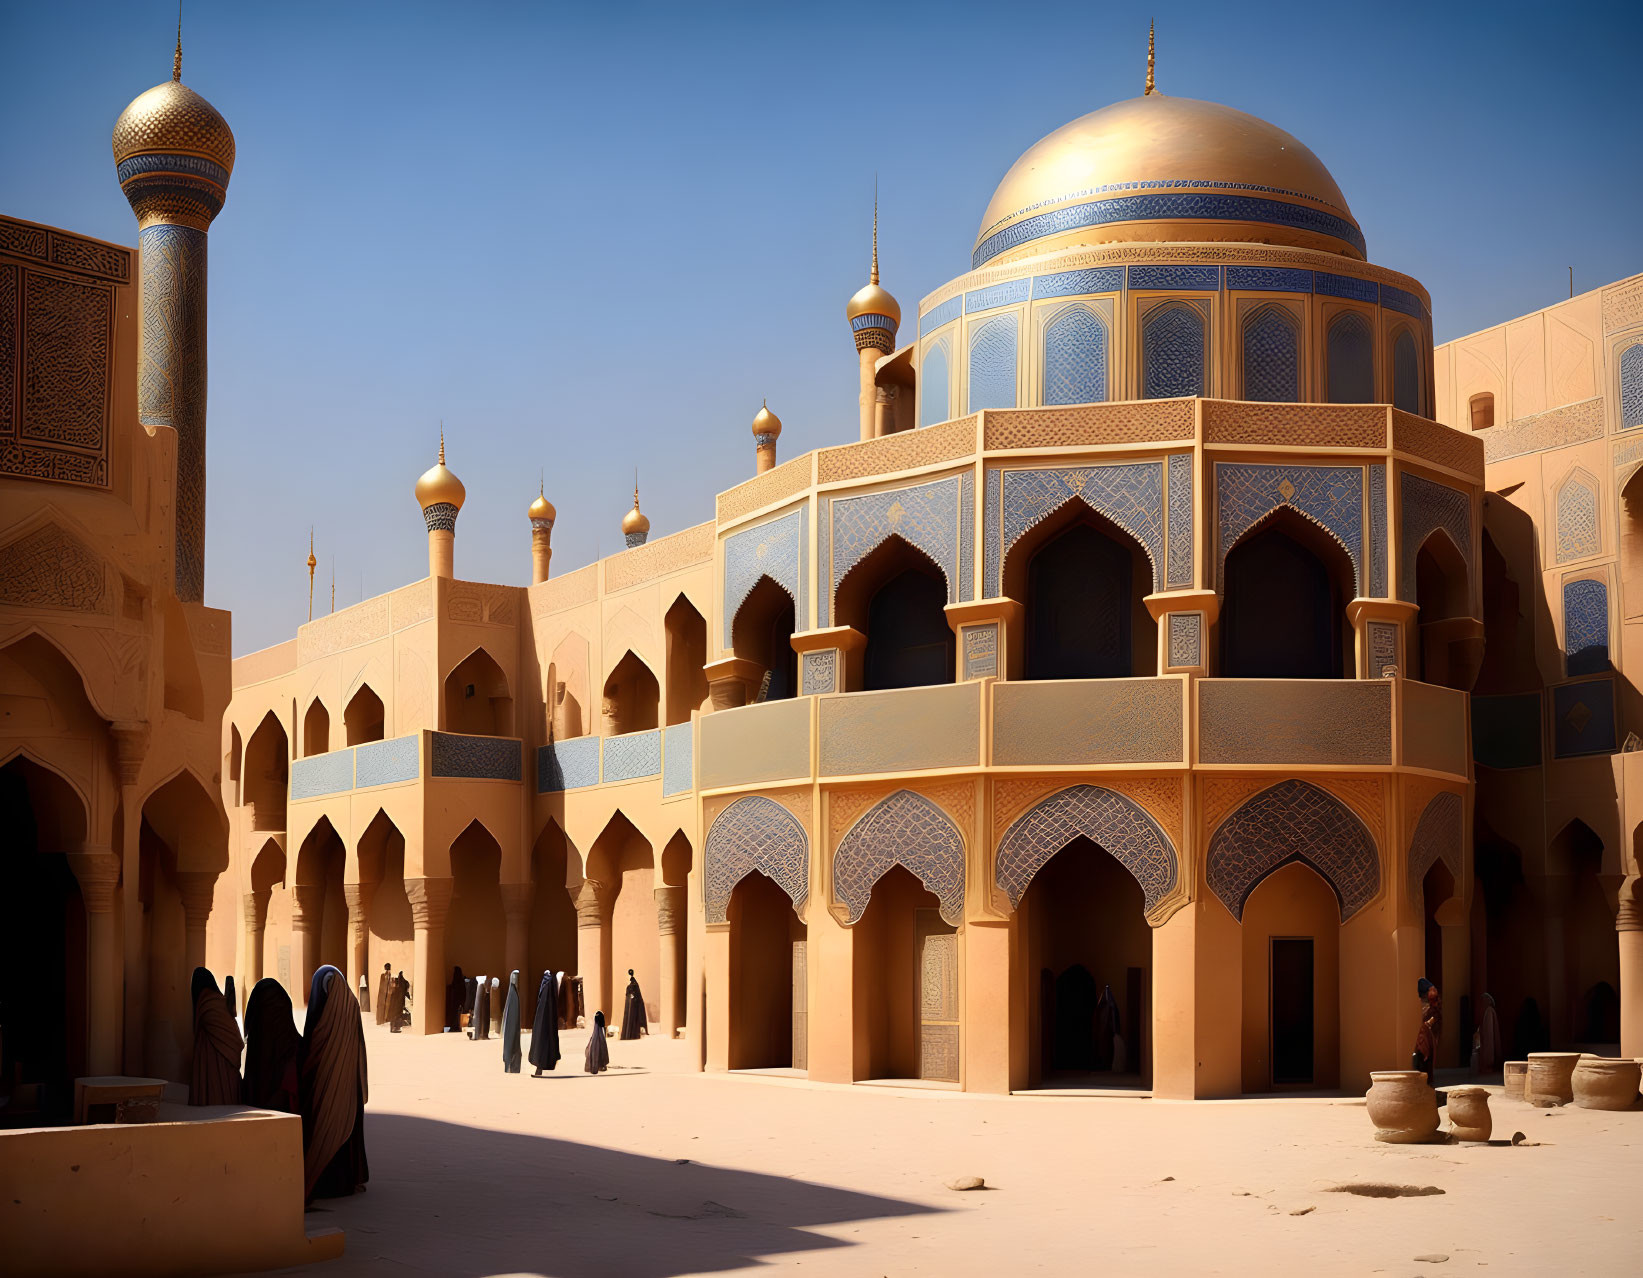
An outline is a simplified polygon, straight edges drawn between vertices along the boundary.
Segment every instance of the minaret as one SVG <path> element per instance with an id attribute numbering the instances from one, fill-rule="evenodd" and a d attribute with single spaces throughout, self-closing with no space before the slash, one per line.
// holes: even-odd
<path id="1" fill-rule="evenodd" d="M 779 417 L 768 409 L 767 403 L 762 403 L 762 407 L 752 421 L 751 428 L 756 446 L 756 474 L 764 474 L 776 465 L 777 442 L 782 431 L 782 423 Z"/>
<path id="2" fill-rule="evenodd" d="M 623 517 L 621 527 L 627 549 L 642 546 L 646 542 L 651 525 L 649 519 L 640 511 L 638 487 L 636 479 L 633 508 Z"/>
<path id="3" fill-rule="evenodd" d="M 543 487 L 539 481 L 539 497 L 532 502 L 528 509 L 528 517 L 531 525 L 532 567 L 532 584 L 538 584 L 548 579 L 552 551 L 551 546 L 551 533 L 556 517 L 555 507 L 546 499 Z"/>
<path id="4" fill-rule="evenodd" d="M 870 282 L 849 300 L 847 313 L 858 353 L 860 374 L 860 439 L 865 440 L 885 433 L 887 423 L 883 406 L 877 404 L 876 363 L 880 355 L 893 352 L 901 315 L 900 307 L 894 298 L 879 285 L 877 194 L 875 190 Z"/>
<path id="5" fill-rule="evenodd" d="M 450 578 L 454 576 L 454 533 L 457 516 L 465 499 L 465 490 L 460 481 L 445 465 L 445 447 L 441 428 L 438 462 L 420 477 L 415 486 L 415 495 L 423 514 L 427 530 L 430 576 Z"/>
<path id="6" fill-rule="evenodd" d="M 310 581 L 308 608 L 308 619 L 311 623 L 313 617 L 313 606 L 314 578 L 317 561 L 314 552 L 313 530 L 311 526 L 310 553 L 307 559 L 307 564 Z"/>
<path id="7" fill-rule="evenodd" d="M 111 139 L 118 180 L 138 220 L 140 269 L 139 303 L 138 416 L 143 425 L 173 427 L 177 437 L 174 574 L 176 597 L 185 602 L 204 601 L 207 368 L 207 231 L 224 202 L 235 159 L 235 141 L 229 126 L 211 104 L 181 83 L 180 17 L 172 79 L 138 96 L 119 117 Z"/>

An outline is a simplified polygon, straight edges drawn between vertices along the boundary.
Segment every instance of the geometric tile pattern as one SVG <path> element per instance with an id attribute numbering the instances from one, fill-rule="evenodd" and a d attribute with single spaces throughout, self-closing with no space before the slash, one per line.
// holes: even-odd
<path id="1" fill-rule="evenodd" d="M 990 468 L 984 471 L 984 490 L 982 516 L 982 530 L 984 561 L 983 566 L 982 598 L 997 597 L 1001 592 L 1000 580 L 1001 564 L 1001 536 L 1000 532 L 1002 471 L 996 468 Z"/>
<path id="2" fill-rule="evenodd" d="M 1202 613 L 1173 612 L 1168 615 L 1168 665 L 1173 668 L 1197 667 L 1202 665 Z"/>
<path id="3" fill-rule="evenodd" d="M 807 696 L 838 692 L 837 680 L 838 649 L 825 649 L 804 654 L 802 667 L 801 694 Z"/>
<path id="4" fill-rule="evenodd" d="M 1561 563 L 1596 555 L 1601 552 L 1601 535 L 1599 526 L 1596 484 L 1582 471 L 1576 469 L 1559 488 L 1556 495 L 1556 562 Z"/>
<path id="5" fill-rule="evenodd" d="M 891 867 L 900 864 L 916 877 L 939 899 L 941 919 L 955 927 L 963 922 L 965 845 L 961 833 L 942 809 L 923 796 L 905 789 L 888 795 L 854 823 L 840 843 L 833 862 L 834 893 L 846 908 L 850 925 L 860 920 L 868 905 L 873 887 Z"/>
<path id="6" fill-rule="evenodd" d="M 1220 267 L 1192 264 L 1144 264 L 1128 266 L 1128 288 L 1138 290 L 1189 289 L 1215 291 L 1220 288 Z"/>
<path id="7" fill-rule="evenodd" d="M 1380 864 L 1374 841 L 1364 823 L 1341 801 L 1313 784 L 1290 778 L 1253 795 L 1220 824 L 1210 842 L 1206 868 L 1208 887 L 1240 923 L 1249 896 L 1264 878 L 1290 862 L 1303 862 L 1324 878 L 1338 897 L 1341 923 L 1346 921 L 1377 895 L 1380 887 Z"/>
<path id="8" fill-rule="evenodd" d="M 831 503 L 832 571 L 831 594 L 835 592 L 846 574 L 886 539 L 896 534 L 931 557 L 946 578 L 949 603 L 957 602 L 960 577 L 958 558 L 960 479 L 956 476 L 926 484 L 845 498 L 835 498 Z"/>
<path id="9" fill-rule="evenodd" d="M 965 313 L 973 313 L 1006 305 L 1016 304 L 1027 300 L 1030 292 L 1030 280 L 1024 278 L 1003 282 L 999 284 L 965 293 Z"/>
<path id="10" fill-rule="evenodd" d="M 1049 299 L 1058 297 L 1119 291 L 1123 286 L 1124 272 L 1122 267 L 1096 267 L 1033 277 L 1033 298 L 1038 299 Z"/>
<path id="11" fill-rule="evenodd" d="M 830 593 L 828 589 L 829 553 L 828 545 L 830 513 L 830 499 L 823 494 L 816 497 L 818 537 L 820 541 L 814 560 L 815 596 L 818 628 L 827 628 L 830 624 Z M 796 624 L 801 627 L 805 624 L 805 618 L 796 615 Z"/>
<path id="12" fill-rule="evenodd" d="M 1399 598 L 1407 602 L 1415 602 L 1417 556 L 1428 537 L 1438 529 L 1445 531 L 1468 567 L 1468 600 L 1471 582 L 1475 579 L 1471 549 L 1471 501 L 1466 493 L 1405 471 L 1400 473 L 1401 506 Z"/>
<path id="13" fill-rule="evenodd" d="M 1154 461 L 1062 469 L 1023 469 L 987 472 L 988 489 L 991 494 L 996 476 L 1002 476 L 1002 526 L 995 525 L 993 502 L 989 500 L 984 531 L 988 539 L 988 590 L 993 598 L 1001 592 L 1001 561 L 1025 533 L 1070 501 L 1079 501 L 1137 538 L 1152 563 L 1152 589 L 1159 590 L 1163 563 L 1163 463 Z"/>
<path id="14" fill-rule="evenodd" d="M 552 742 L 539 748 L 537 754 L 537 793 L 553 793 L 597 785 L 600 779 L 600 738 L 596 736 L 584 736 L 561 741 Z"/>
<path id="15" fill-rule="evenodd" d="M 926 335 L 945 324 L 957 319 L 963 312 L 963 299 L 961 295 L 957 295 L 920 317 L 919 331 L 921 336 Z"/>
<path id="16" fill-rule="evenodd" d="M 1066 308 L 1045 327 L 1044 338 L 1043 404 L 1064 405 L 1103 402 L 1107 399 L 1108 340 L 1106 324 L 1090 307 L 1076 304 Z"/>
<path id="17" fill-rule="evenodd" d="M 1261 464 L 1217 463 L 1215 467 L 1219 535 L 1217 581 L 1221 580 L 1227 554 L 1246 533 L 1273 511 L 1285 505 L 1324 529 L 1344 548 L 1352 563 L 1357 591 L 1362 592 L 1362 508 L 1363 468 L 1359 466 L 1297 466 Z"/>
<path id="18" fill-rule="evenodd" d="M 1425 307 L 1417 296 L 1389 284 L 1382 284 L 1380 288 L 1380 302 L 1383 307 L 1404 313 L 1416 318 L 1427 318 Z"/>
<path id="19" fill-rule="evenodd" d="M 605 783 L 643 778 L 660 775 L 662 768 L 661 734 L 657 729 L 602 738 L 602 776 Z"/>
<path id="20" fill-rule="evenodd" d="M 1018 907 L 1034 875 L 1050 859 L 1080 835 L 1098 845 L 1128 870 L 1143 890 L 1145 911 L 1149 911 L 1177 885 L 1178 861 L 1172 842 L 1151 815 L 1133 800 L 1109 789 L 1090 785 L 1075 785 L 1045 798 L 1012 823 L 998 843 L 995 877 L 998 887 L 1006 893 L 1013 909 Z"/>
<path id="21" fill-rule="evenodd" d="M 1613 752 L 1616 748 L 1616 734 L 1613 681 L 1607 677 L 1559 685 L 1553 689 L 1553 724 L 1554 754 L 1559 758 Z"/>
<path id="22" fill-rule="evenodd" d="M 947 343 L 943 341 L 931 344 L 926 350 L 920 371 L 918 390 L 920 410 L 919 426 L 928 426 L 948 420 L 950 415 L 949 363 Z"/>
<path id="23" fill-rule="evenodd" d="M 717 816 L 707 835 L 704 847 L 704 864 L 706 920 L 709 924 L 725 924 L 731 896 L 737 884 L 750 872 L 759 871 L 785 890 L 796 910 L 802 908 L 808 894 L 808 840 L 802 824 L 783 806 L 769 797 L 757 795 L 738 799 Z"/>
<path id="24" fill-rule="evenodd" d="M 1245 320 L 1243 328 L 1243 398 L 1250 401 L 1295 402 L 1299 399 L 1298 321 L 1286 306 L 1270 304 L 1257 307 Z"/>
<path id="25" fill-rule="evenodd" d="M 1229 290 L 1249 290 L 1309 293 L 1313 292 L 1313 272 L 1302 269 L 1230 265 L 1226 267 L 1227 286 Z"/>
<path id="26" fill-rule="evenodd" d="M 958 586 L 958 598 L 961 603 L 974 599 L 975 485 L 974 469 L 966 469 L 960 476 L 961 487 L 958 544 L 959 551 Z"/>
<path id="27" fill-rule="evenodd" d="M 1194 566 L 1193 509 L 1193 467 L 1191 454 L 1172 454 L 1167 458 L 1168 490 L 1168 513 L 1166 585 L 1171 588 L 1192 586 Z"/>
<path id="28" fill-rule="evenodd" d="M 1378 290 L 1375 282 L 1354 277 L 1316 271 L 1314 275 L 1314 290 L 1317 294 L 1373 303 L 1378 301 Z"/>
<path id="29" fill-rule="evenodd" d="M 1590 579 L 1568 583 L 1564 588 L 1564 647 L 1566 658 L 1566 674 L 1571 677 L 1598 673 L 1609 669 L 1609 615 L 1606 583 Z"/>
<path id="30" fill-rule="evenodd" d="M 355 783 L 356 788 L 414 780 L 419 774 L 419 733 L 397 738 L 356 746 Z"/>
<path id="31" fill-rule="evenodd" d="M 291 761 L 289 772 L 290 796 L 292 800 L 302 800 L 348 791 L 354 787 L 354 753 L 351 748 L 312 756 Z"/>
<path id="32" fill-rule="evenodd" d="M 1370 566 L 1369 597 L 1387 598 L 1387 567 L 1388 563 L 1386 467 L 1382 462 L 1369 465 L 1369 549 Z"/>
<path id="33" fill-rule="evenodd" d="M 1419 357 L 1412 332 L 1406 327 L 1399 332 L 1393 343 L 1393 406 L 1407 412 L 1416 413 L 1420 412 L 1420 374 Z"/>
<path id="34" fill-rule="evenodd" d="M 56 482 L 107 486 L 108 467 L 114 290 L 103 283 L 62 277 L 0 264 L 0 473 Z"/>
<path id="35" fill-rule="evenodd" d="M 1630 428 L 1643 425 L 1643 342 L 1633 342 L 1619 357 L 1621 428 Z"/>
<path id="36" fill-rule="evenodd" d="M 1015 314 L 1006 314 L 989 320 L 974 331 L 970 338 L 968 412 L 973 413 L 985 409 L 1016 407 L 1018 328 Z"/>
<path id="37" fill-rule="evenodd" d="M 437 777 L 521 781 L 521 742 L 515 739 L 486 736 L 473 736 L 437 732 L 432 735 L 431 775 Z"/>
<path id="38" fill-rule="evenodd" d="M 802 568 L 803 556 L 803 535 L 807 512 L 803 507 L 781 518 L 734 534 L 725 540 L 723 576 L 724 583 L 723 644 L 727 648 L 731 647 L 733 625 L 736 614 L 762 576 L 768 576 L 792 598 L 801 626 L 803 615 Z"/>
<path id="39" fill-rule="evenodd" d="M 1205 318 L 1197 306 L 1184 302 L 1171 302 L 1153 309 L 1142 323 L 1142 399 L 1200 396 L 1204 394 L 1205 348 Z"/>
<path id="40" fill-rule="evenodd" d="M 664 797 L 689 791 L 693 783 L 693 736 L 691 723 L 689 721 L 663 728 L 663 754 L 662 793 Z"/>
<path id="41" fill-rule="evenodd" d="M 1460 795 L 1446 791 L 1434 796 L 1422 813 L 1412 838 L 1409 853 L 1408 883 L 1410 899 L 1419 908 L 1423 902 L 1423 881 L 1433 864 L 1440 860 L 1444 862 L 1458 885 L 1462 877 L 1462 808 Z"/>
<path id="42" fill-rule="evenodd" d="M 1327 332 L 1326 349 L 1328 401 L 1332 403 L 1374 403 L 1373 336 L 1369 320 L 1360 312 L 1348 311 L 1340 314 L 1332 321 Z"/>

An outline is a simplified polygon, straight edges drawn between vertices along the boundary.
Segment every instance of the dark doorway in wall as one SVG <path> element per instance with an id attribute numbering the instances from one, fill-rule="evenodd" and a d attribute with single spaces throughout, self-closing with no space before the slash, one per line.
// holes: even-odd
<path id="1" fill-rule="evenodd" d="M 1123 677 L 1132 674 L 1131 641 L 1131 550 L 1087 523 L 1073 526 L 1040 549 L 1031 561 L 1028 576 L 1028 610 L 1025 658 L 1027 679 L 1074 679 Z"/>
<path id="2" fill-rule="evenodd" d="M 764 700 L 771 701 L 791 698 L 797 694 L 797 655 L 790 644 L 797 623 L 794 598 L 770 577 L 762 575 L 735 615 L 732 628 L 733 651 L 736 656 L 751 660 L 769 672 L 770 682 Z"/>
<path id="3" fill-rule="evenodd" d="M 1272 1081 L 1275 1086 L 1312 1084 L 1314 1077 L 1314 944 L 1312 938 L 1272 938 L 1271 1039 Z"/>
<path id="4" fill-rule="evenodd" d="M 946 619 L 947 589 L 940 577 L 912 566 L 889 580 L 875 594 L 869 606 L 868 635 L 864 663 L 864 688 L 870 690 L 904 688 L 954 682 L 954 635 Z"/>
<path id="5" fill-rule="evenodd" d="M 1350 587 L 1350 565 L 1336 549 L 1326 535 L 1309 530 L 1300 519 L 1279 518 L 1237 544 L 1227 556 L 1224 569 L 1224 602 L 1220 623 L 1222 676 L 1232 678 L 1326 679 L 1343 677 L 1345 667 L 1344 612 Z"/>

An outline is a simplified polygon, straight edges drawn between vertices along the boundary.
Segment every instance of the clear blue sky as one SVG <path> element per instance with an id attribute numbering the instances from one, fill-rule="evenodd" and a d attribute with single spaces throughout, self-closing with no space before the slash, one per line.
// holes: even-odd
<path id="1" fill-rule="evenodd" d="M 1431 290 L 1440 342 L 1563 298 L 1570 264 L 1580 291 L 1643 269 L 1643 154 L 1636 129 L 1643 4 L 1169 4 L 542 5 L 370 0 L 255 5 L 194 0 L 184 19 L 184 80 L 222 110 L 238 138 L 238 165 L 211 239 L 208 603 L 233 610 L 236 654 L 289 638 L 305 614 L 308 525 L 318 529 L 321 608 L 332 554 L 339 607 L 425 574 L 425 538 L 410 488 L 433 457 L 438 419 L 469 497 L 457 533 L 458 576 L 504 582 L 529 581 L 528 505 L 542 468 L 557 511 L 556 572 L 615 551 L 636 465 L 656 536 L 711 518 L 713 493 L 752 474 L 749 421 L 764 395 L 784 420 L 783 456 L 855 438 L 856 360 L 842 306 L 865 279 L 873 176 L 880 177 L 884 279 L 911 317 L 921 296 L 963 271 L 993 185 L 1024 148 L 1065 121 L 1141 90 L 1147 17 L 1157 13 L 1160 90 L 1234 105 L 1293 131 L 1329 165 L 1367 236 L 1371 261 L 1417 276 Z M 113 176 L 109 131 L 128 100 L 169 76 L 175 9 L 164 0 L 4 5 L 0 211 L 131 245 L 136 225 Z"/>

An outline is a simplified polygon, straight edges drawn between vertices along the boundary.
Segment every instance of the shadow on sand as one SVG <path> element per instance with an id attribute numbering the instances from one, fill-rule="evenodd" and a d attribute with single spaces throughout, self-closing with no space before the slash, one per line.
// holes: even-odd
<path id="1" fill-rule="evenodd" d="M 770 1258 L 850 1245 L 806 1230 L 858 1220 L 928 1213 L 941 1209 L 765 1174 L 651 1157 L 534 1135 L 487 1130 L 402 1114 L 366 1113 L 371 1180 L 366 1195 L 319 1202 L 305 1219 L 309 1231 L 334 1225 L 347 1231 L 346 1253 L 339 1261 L 278 1272 L 311 1275 L 436 1273 L 466 1278 L 519 1272 L 569 1278 L 661 1278 L 761 1264 Z"/>

